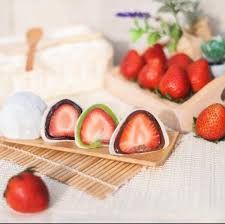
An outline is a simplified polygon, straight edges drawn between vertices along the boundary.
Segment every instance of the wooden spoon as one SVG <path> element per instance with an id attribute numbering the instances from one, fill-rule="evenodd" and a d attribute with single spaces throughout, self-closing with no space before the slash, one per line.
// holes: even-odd
<path id="1" fill-rule="evenodd" d="M 26 71 L 30 71 L 33 70 L 34 59 L 36 48 L 38 43 L 41 39 L 43 35 L 43 30 L 40 28 L 33 28 L 27 31 L 26 38 L 28 46 L 27 60 L 26 63 Z"/>

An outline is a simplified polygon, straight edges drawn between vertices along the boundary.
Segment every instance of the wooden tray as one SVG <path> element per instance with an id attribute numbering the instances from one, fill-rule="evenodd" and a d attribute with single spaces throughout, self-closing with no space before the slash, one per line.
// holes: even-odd
<path id="1" fill-rule="evenodd" d="M 173 129 L 183 133 L 192 131 L 193 117 L 195 117 L 205 108 L 209 105 L 215 103 L 224 103 L 225 99 L 225 76 L 222 76 L 213 80 L 201 90 L 184 103 L 180 104 L 175 103 L 161 98 L 148 90 L 145 90 L 139 87 L 137 83 L 127 81 L 123 77 L 119 72 L 118 67 L 117 69 L 112 70 L 109 74 L 105 76 L 105 89 L 115 96 L 119 98 L 123 101 L 131 105 L 142 107 L 148 109 L 158 116 L 167 126 Z"/>
<path id="2" fill-rule="evenodd" d="M 165 149 L 153 152 L 141 154 L 130 155 L 118 156 L 114 156 L 110 154 L 107 148 L 89 149 L 80 149 L 75 146 L 74 142 L 69 142 L 57 143 L 53 144 L 45 143 L 42 139 L 30 141 L 22 141 L 12 140 L 4 138 L 0 138 L 0 142 L 1 141 L 5 143 L 12 143 L 24 146 L 36 147 L 50 150 L 54 150 L 78 154 L 101 158 L 111 160 L 118 161 L 145 166 L 152 166 L 154 167 L 163 165 L 170 155 L 174 148 L 179 135 L 179 133 L 177 132 L 168 132 L 170 140 L 170 145 Z"/>

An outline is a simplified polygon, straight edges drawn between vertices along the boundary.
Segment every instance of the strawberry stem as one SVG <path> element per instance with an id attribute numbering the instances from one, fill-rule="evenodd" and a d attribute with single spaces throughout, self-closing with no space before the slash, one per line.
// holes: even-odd
<path id="1" fill-rule="evenodd" d="M 26 168 L 23 172 L 29 172 L 34 173 L 35 171 L 35 167 L 30 167 Z"/>

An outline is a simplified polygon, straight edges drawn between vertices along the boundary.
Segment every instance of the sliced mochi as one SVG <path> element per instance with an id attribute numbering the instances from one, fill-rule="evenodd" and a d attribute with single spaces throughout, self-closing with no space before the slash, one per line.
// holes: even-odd
<path id="1" fill-rule="evenodd" d="M 74 130 L 77 121 L 82 112 L 82 111 L 81 107 L 74 102 L 68 99 L 64 99 L 55 103 L 48 107 L 48 109 L 46 110 L 42 119 L 41 138 L 42 136 L 43 140 L 47 142 L 66 141 L 74 140 Z"/>
<path id="2" fill-rule="evenodd" d="M 157 117 L 148 111 L 143 109 L 136 109 L 127 115 L 120 123 L 117 127 L 111 138 L 110 143 L 109 150 L 111 155 L 118 155 L 140 153 L 145 153 L 154 151 L 159 150 L 165 148 L 169 145 L 169 138 L 165 127 L 158 117 Z"/>
<path id="3" fill-rule="evenodd" d="M 90 107 L 82 113 L 78 120 L 75 133 L 75 141 L 77 146 L 81 148 L 96 148 L 108 145 L 110 141 L 110 139 L 118 124 L 118 120 L 116 116 L 113 112 L 108 106 L 101 104 L 97 104 Z"/>

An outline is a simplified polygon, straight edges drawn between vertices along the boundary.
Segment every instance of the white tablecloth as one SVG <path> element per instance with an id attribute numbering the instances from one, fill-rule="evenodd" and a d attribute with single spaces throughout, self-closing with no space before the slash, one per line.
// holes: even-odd
<path id="1" fill-rule="evenodd" d="M 80 191 L 73 189 L 43 176 L 49 188 L 51 195 L 51 206 L 47 211 L 40 214 L 24 216 L 11 211 L 7 208 L 1 196 L 0 203 L 0 222 L 103 222 L 107 221 L 114 222 L 171 222 L 187 221 L 210 222 L 225 222 L 225 141 L 217 144 L 207 142 L 193 137 L 193 134 L 188 134 L 182 138 L 175 151 L 165 165 L 160 168 L 151 168 L 142 172 L 133 179 L 116 193 L 110 197 L 103 201 L 97 200 Z M 13 175 L 22 170 L 22 168 L 4 161 L 0 161 L 0 195 L 2 195 L 8 179 Z"/>

